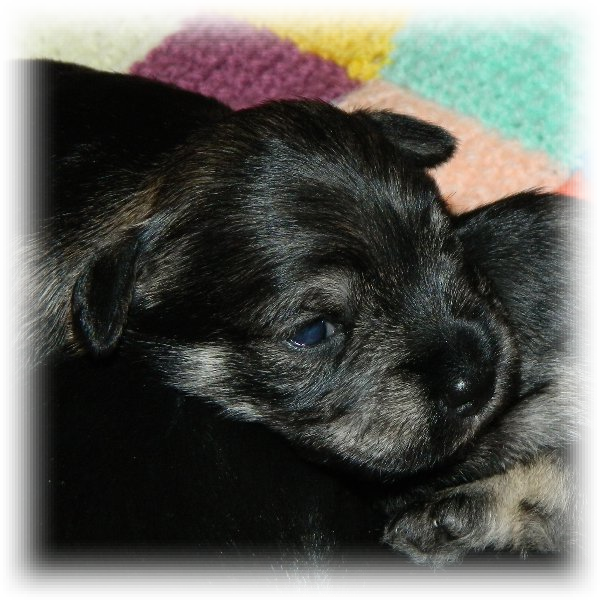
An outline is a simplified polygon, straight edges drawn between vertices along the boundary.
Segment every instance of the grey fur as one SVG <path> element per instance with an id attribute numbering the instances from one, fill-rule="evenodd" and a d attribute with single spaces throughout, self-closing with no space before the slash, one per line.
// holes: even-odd
<path id="1" fill-rule="evenodd" d="M 574 495 L 574 482 L 571 477 L 571 469 L 565 468 L 562 459 L 551 454 L 537 454 L 532 461 L 516 465 L 504 472 L 487 478 L 436 492 L 424 502 L 408 507 L 402 507 L 400 516 L 388 526 L 383 538 L 388 544 L 412 557 L 415 562 L 423 562 L 439 567 L 460 559 L 469 552 L 493 549 L 521 553 L 524 557 L 529 552 L 557 552 L 573 546 L 572 538 Z M 392 501 L 388 509 L 396 510 Z"/>

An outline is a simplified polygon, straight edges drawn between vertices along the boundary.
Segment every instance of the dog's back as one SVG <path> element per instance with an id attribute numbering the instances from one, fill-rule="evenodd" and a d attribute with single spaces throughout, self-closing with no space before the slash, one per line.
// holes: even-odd
<path id="1" fill-rule="evenodd" d="M 217 408 L 203 400 L 186 398 L 165 386 L 146 369 L 123 360 L 105 364 L 75 357 L 54 367 L 49 375 L 40 421 L 46 431 L 43 466 L 40 474 L 45 490 L 47 516 L 43 550 L 50 559 L 55 552 L 100 555 L 107 552 L 139 552 L 160 558 L 174 552 L 210 559 L 218 555 L 247 559 L 252 555 L 273 560 L 297 558 L 320 560 L 353 552 L 376 551 L 383 524 L 382 517 L 372 507 L 372 496 L 366 487 L 307 462 L 287 442 L 258 423 L 243 423 L 224 417 Z"/>
<path id="2" fill-rule="evenodd" d="M 594 582 L 584 566 L 548 558 L 528 561 L 474 559 L 456 570 L 437 574 L 411 566 L 378 543 L 379 523 L 365 502 L 336 477 L 302 461 L 287 443 L 261 426 L 225 420 L 201 400 L 189 400 L 153 380 L 151 374 L 123 361 L 101 364 L 78 358 L 43 369 L 5 397 L 0 415 L 0 507 L 3 517 L 0 523 L 0 596 L 16 600 L 35 599 L 168 600 L 220 600 L 227 598 L 294 600 L 325 600 L 461 598 L 522 598 L 526 597 L 563 598 L 565 589 L 575 577 L 583 593 L 591 596 Z"/>

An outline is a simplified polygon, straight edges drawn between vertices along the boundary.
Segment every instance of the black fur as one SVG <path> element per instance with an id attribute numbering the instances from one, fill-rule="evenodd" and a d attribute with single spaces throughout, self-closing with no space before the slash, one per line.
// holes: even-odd
<path id="1" fill-rule="evenodd" d="M 552 194 L 523 193 L 453 219 L 468 261 L 486 274 L 505 313 L 518 351 L 517 388 L 508 407 L 442 467 L 401 480 L 403 489 L 388 505 L 388 513 L 398 518 L 387 525 L 385 539 L 390 545 L 410 555 L 415 561 L 442 564 L 462 558 L 468 551 L 498 549 L 528 554 L 567 554 L 574 548 L 580 502 L 572 449 L 580 434 L 588 378 L 581 355 L 582 324 L 586 322 L 585 299 L 588 237 L 585 204 Z"/>
<path id="2" fill-rule="evenodd" d="M 122 243 L 110 248 L 95 259 L 88 269 L 80 275 L 74 286 L 72 304 L 73 325 L 76 333 L 92 356 L 100 357 L 114 351 L 123 331 L 132 298 L 136 274 L 138 239 L 134 236 L 125 238 Z"/>
<path id="3" fill-rule="evenodd" d="M 165 380 L 189 395 L 209 397 L 233 415 L 264 422 L 317 453 L 383 472 L 408 472 L 430 466 L 467 443 L 505 401 L 512 382 L 514 351 L 504 317 L 479 274 L 464 264 L 463 254 L 433 180 L 414 163 L 433 164 L 452 153 L 452 138 L 441 129 L 393 114 L 346 113 L 322 103 L 284 102 L 233 113 L 209 100 L 126 76 L 105 74 L 63 65 L 47 64 L 46 85 L 38 84 L 39 63 L 3 64 L 5 89 L 21 90 L 11 79 L 29 72 L 32 100 L 24 100 L 4 138 L 0 177 L 4 221 L 0 267 L 2 271 L 2 387 L 7 390 L 56 351 L 87 349 L 100 356 L 120 344 L 165 373 Z M 336 333 L 325 343 L 306 350 L 288 341 L 308 323 L 326 319 Z M 30 139 L 41 140 L 32 153 Z"/>
<path id="4" fill-rule="evenodd" d="M 349 114 L 317 101 L 278 102 L 234 113 L 216 101 L 132 77 L 100 73 L 70 65 L 37 62 L 32 68 L 50 100 L 50 198 L 33 251 L 34 297 L 45 300 L 32 309 L 39 363 L 51 369 L 52 393 L 49 400 L 50 524 L 46 540 L 50 547 L 188 545 L 200 548 L 287 547 L 319 554 L 330 549 L 376 544 L 381 538 L 419 560 L 424 556 L 452 558 L 486 547 L 521 549 L 519 541 L 491 540 L 484 523 L 496 523 L 497 476 L 513 477 L 514 490 L 530 480 L 516 466 L 529 463 L 540 480 L 556 467 L 555 454 L 569 444 L 574 428 L 560 369 L 574 354 L 566 337 L 571 317 L 567 277 L 571 200 L 530 192 L 459 217 L 450 216 L 426 170 L 451 157 L 455 143 L 449 132 L 401 114 L 360 112 Z M 472 536 L 451 534 L 447 508 L 443 536 L 427 502 L 437 501 L 458 511 L 474 502 L 447 500 L 469 494 L 459 486 L 468 484 L 476 497 L 486 494 L 479 516 L 462 512 Z M 323 341 L 308 348 L 294 342 L 313 323 L 323 323 Z M 516 506 L 538 505 L 555 519 L 554 496 L 545 504 L 537 498 L 520 497 Z M 431 523 L 419 548 L 416 524 Z"/>
<path id="5" fill-rule="evenodd" d="M 263 554 L 270 560 L 304 557 L 309 560 L 321 560 L 347 552 L 384 552 L 376 546 L 384 525 L 383 516 L 374 510 L 373 492 L 348 479 L 306 462 L 287 442 L 258 423 L 245 423 L 222 417 L 219 410 L 202 399 L 194 402 L 164 386 L 151 372 L 136 363 L 113 360 L 102 362 L 74 357 L 61 363 L 54 371 L 45 392 L 52 400 L 44 415 L 50 431 L 47 441 L 48 461 L 42 475 L 46 481 L 46 514 L 42 551 L 49 558 L 65 554 L 81 558 L 87 554 L 106 556 L 106 552 L 145 552 L 163 558 L 176 551 L 209 559 L 217 555 L 246 558 Z"/>
<path id="6" fill-rule="evenodd" d="M 537 559 L 525 563 L 510 559 L 478 558 L 451 572 L 437 575 L 411 565 L 379 544 L 380 519 L 352 485 L 301 460 L 289 445 L 261 425 L 235 422 L 202 400 L 188 398 L 164 385 L 144 366 L 122 359 L 93 362 L 83 357 L 46 365 L 4 396 L 0 412 L 0 512 L 0 596 L 14 600 L 217 600 L 236 598 L 247 600 L 300 600 L 419 599 L 477 600 L 483 594 L 492 600 L 539 598 L 560 600 L 575 589 L 581 598 L 595 598 L 597 583 L 584 566 L 567 560 Z"/>

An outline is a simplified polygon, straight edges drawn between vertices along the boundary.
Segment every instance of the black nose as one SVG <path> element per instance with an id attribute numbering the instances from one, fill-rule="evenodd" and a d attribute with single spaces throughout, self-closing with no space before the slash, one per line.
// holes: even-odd
<path id="1" fill-rule="evenodd" d="M 445 379 L 445 385 L 442 386 L 439 400 L 446 406 L 448 410 L 462 417 L 473 415 L 479 412 L 492 398 L 496 381 L 495 371 L 487 366 L 470 366 L 464 366 L 460 372 L 440 372 L 439 376 Z"/>
<path id="2" fill-rule="evenodd" d="M 484 336 L 470 329 L 459 329 L 459 330 L 437 343 L 426 362 L 426 367 L 422 374 L 431 391 L 433 400 L 437 402 L 441 411 L 459 417 L 467 417 L 478 413 L 493 397 L 496 381 L 495 361 Z"/>

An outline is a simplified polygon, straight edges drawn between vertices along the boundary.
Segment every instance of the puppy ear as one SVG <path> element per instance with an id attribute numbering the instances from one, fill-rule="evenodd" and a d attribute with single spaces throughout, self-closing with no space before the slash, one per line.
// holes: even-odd
<path id="1" fill-rule="evenodd" d="M 139 250 L 138 236 L 130 235 L 115 245 L 103 250 L 77 279 L 72 293 L 72 313 L 74 330 L 92 356 L 100 357 L 105 356 L 115 349 L 122 334 L 133 295 Z"/>
<path id="2" fill-rule="evenodd" d="M 456 149 L 457 141 L 448 131 L 438 126 L 419 119 L 404 115 L 383 111 L 364 113 L 375 123 L 382 134 L 404 154 L 415 166 L 426 168 L 437 166 L 450 158 Z"/>

